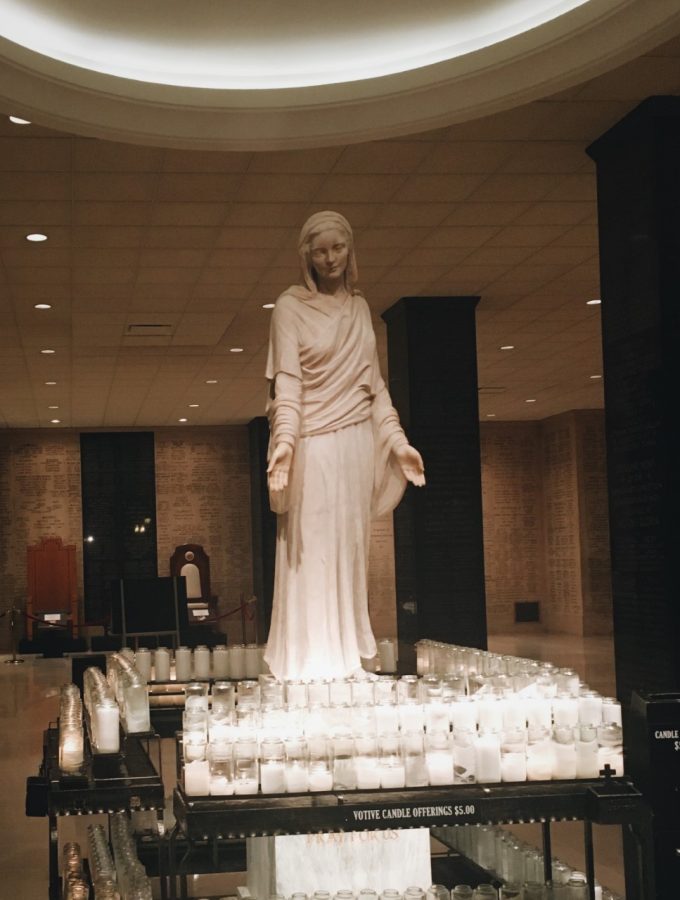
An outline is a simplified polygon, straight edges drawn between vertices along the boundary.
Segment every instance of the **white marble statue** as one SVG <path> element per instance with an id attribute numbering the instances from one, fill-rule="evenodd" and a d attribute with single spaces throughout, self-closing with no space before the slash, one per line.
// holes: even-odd
<path id="1" fill-rule="evenodd" d="M 407 480 L 420 487 L 425 484 L 423 461 L 418 451 L 409 445 L 380 373 L 371 318 L 365 298 L 355 287 L 357 272 L 351 227 L 343 215 L 325 210 L 310 217 L 301 230 L 299 248 L 304 284 L 290 287 L 278 298 L 272 317 L 266 376 L 271 387 L 267 409 L 271 431 L 268 472 L 271 507 L 278 515 L 273 614 L 265 658 L 277 679 L 343 677 L 359 669 L 361 658 L 372 658 L 377 652 L 368 614 L 367 575 L 371 517 L 389 513 L 401 499 Z"/>

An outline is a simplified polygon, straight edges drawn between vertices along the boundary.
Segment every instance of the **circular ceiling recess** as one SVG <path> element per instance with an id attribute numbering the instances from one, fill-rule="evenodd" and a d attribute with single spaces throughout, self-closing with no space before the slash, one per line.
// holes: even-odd
<path id="1" fill-rule="evenodd" d="M 345 0 L 333 8 L 306 0 L 259 0 L 254 4 L 236 0 L 116 0 L 0 0 L 0 100 L 7 110 L 46 125 L 107 138 L 172 146 L 225 149 L 293 148 L 372 139 L 423 130 L 489 113 L 554 92 L 630 59 L 680 31 L 678 0 L 418 0 Z"/>

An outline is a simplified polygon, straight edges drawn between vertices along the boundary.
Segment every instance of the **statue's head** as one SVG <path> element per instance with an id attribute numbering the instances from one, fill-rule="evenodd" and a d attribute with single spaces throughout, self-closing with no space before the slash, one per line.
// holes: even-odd
<path id="1" fill-rule="evenodd" d="M 352 290 L 358 279 L 358 273 L 355 255 L 352 229 L 346 218 L 339 213 L 326 210 L 314 214 L 306 221 L 301 230 L 298 243 L 302 277 L 305 284 L 309 290 L 315 292 L 317 288 L 317 280 L 311 253 L 311 245 L 315 238 L 327 231 L 337 230 L 344 236 L 348 247 L 348 259 L 344 274 L 345 284 L 348 290 Z"/>

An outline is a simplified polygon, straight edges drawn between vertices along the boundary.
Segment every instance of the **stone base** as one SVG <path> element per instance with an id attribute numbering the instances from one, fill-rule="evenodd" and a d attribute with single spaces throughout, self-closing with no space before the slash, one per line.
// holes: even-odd
<path id="1" fill-rule="evenodd" d="M 419 828 L 253 838 L 247 839 L 248 888 L 252 896 L 264 900 L 276 893 L 288 897 L 295 892 L 304 892 L 310 895 L 316 890 L 329 890 L 331 894 L 343 889 L 357 891 L 370 887 L 379 893 L 387 888 L 393 888 L 402 892 L 411 884 L 426 889 L 432 884 L 429 829 Z"/>

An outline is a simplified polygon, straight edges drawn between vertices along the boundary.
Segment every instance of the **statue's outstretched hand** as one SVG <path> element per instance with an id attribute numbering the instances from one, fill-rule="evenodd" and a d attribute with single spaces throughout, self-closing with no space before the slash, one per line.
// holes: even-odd
<path id="1" fill-rule="evenodd" d="M 278 492 L 283 490 L 288 486 L 289 474 L 293 456 L 293 449 L 290 444 L 283 442 L 276 446 L 271 456 L 267 470 L 268 479 L 269 491 Z"/>
<path id="2" fill-rule="evenodd" d="M 404 444 L 394 451 L 395 456 L 407 480 L 416 486 L 420 487 L 425 485 L 424 463 L 420 454 L 415 448 L 408 444 Z"/>

